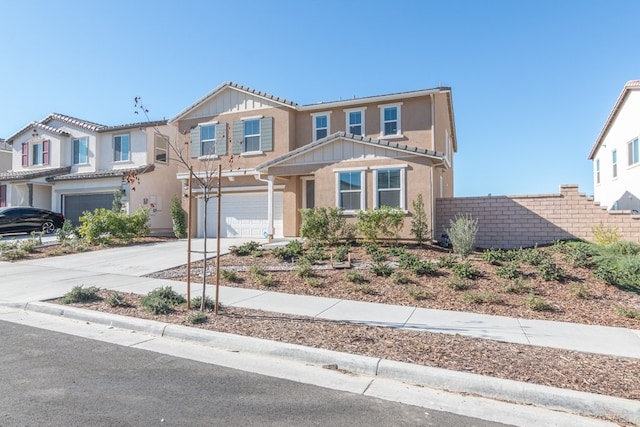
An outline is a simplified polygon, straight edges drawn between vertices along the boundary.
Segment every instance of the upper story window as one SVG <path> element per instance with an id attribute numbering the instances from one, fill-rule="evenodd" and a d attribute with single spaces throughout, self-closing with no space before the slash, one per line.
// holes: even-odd
<path id="1" fill-rule="evenodd" d="M 401 129 L 401 107 L 402 103 L 398 103 L 396 104 L 380 105 L 381 119 L 381 137 L 390 136 L 399 136 L 402 134 Z"/>
<path id="2" fill-rule="evenodd" d="M 365 136 L 365 128 L 364 123 L 365 115 L 364 108 L 360 109 L 353 109 L 345 110 L 346 118 L 346 132 L 351 134 Z"/>
<path id="3" fill-rule="evenodd" d="M 253 152 L 260 151 L 260 138 L 261 134 L 260 129 L 260 119 L 253 119 L 251 120 L 244 120 L 244 152 Z"/>
<path id="4" fill-rule="evenodd" d="M 405 184 L 404 173 L 404 168 L 381 168 L 374 171 L 374 185 L 375 189 L 374 200 L 374 207 L 379 208 L 383 206 L 387 206 L 393 208 L 405 209 L 404 184 Z"/>
<path id="5" fill-rule="evenodd" d="M 88 163 L 88 137 L 82 137 L 80 138 L 72 138 L 73 152 L 73 164 L 84 164 Z"/>
<path id="6" fill-rule="evenodd" d="M 216 125 L 202 125 L 200 128 L 200 155 L 203 156 L 216 155 Z"/>
<path id="7" fill-rule="evenodd" d="M 114 155 L 114 162 L 125 161 L 130 161 L 130 137 L 127 133 L 122 135 L 116 135 L 113 137 Z"/>
<path id="8" fill-rule="evenodd" d="M 336 202 L 337 206 L 341 208 L 346 212 L 351 212 L 364 209 L 365 203 L 365 190 L 364 186 L 365 178 L 365 170 L 353 170 L 351 171 L 341 171 L 337 173 L 337 181 Z"/>
<path id="9" fill-rule="evenodd" d="M 628 143 L 628 164 L 629 166 L 637 164 L 640 160 L 640 155 L 638 143 L 638 138 L 636 138 Z"/>
<path id="10" fill-rule="evenodd" d="M 157 163 L 164 163 L 164 164 L 168 163 L 169 157 L 168 151 L 169 147 L 169 140 L 167 136 L 160 134 L 155 134 L 154 141 L 154 161 Z"/>
<path id="11" fill-rule="evenodd" d="M 22 166 L 26 167 L 30 165 L 49 165 L 50 149 L 50 140 L 43 140 L 43 141 L 31 142 L 30 143 L 26 142 L 22 144 Z"/>
<path id="12" fill-rule="evenodd" d="M 330 129 L 330 113 L 316 113 L 312 114 L 313 126 L 313 141 L 324 138 L 329 135 Z"/>
<path id="13" fill-rule="evenodd" d="M 613 178 L 616 178 L 617 176 L 617 150 L 613 150 L 612 153 L 612 172 Z"/>
<path id="14" fill-rule="evenodd" d="M 598 159 L 596 159 L 595 166 L 595 174 L 596 184 L 600 184 L 600 160 Z"/>

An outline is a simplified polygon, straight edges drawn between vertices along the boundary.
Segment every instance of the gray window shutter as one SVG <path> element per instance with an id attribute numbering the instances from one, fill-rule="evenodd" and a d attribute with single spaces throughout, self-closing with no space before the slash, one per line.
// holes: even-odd
<path id="1" fill-rule="evenodd" d="M 260 120 L 261 144 L 261 151 L 273 151 L 273 117 L 265 117 Z"/>
<path id="2" fill-rule="evenodd" d="M 232 137 L 232 154 L 241 154 L 244 150 L 244 129 L 242 121 L 233 121 Z"/>
<path id="3" fill-rule="evenodd" d="M 199 157 L 201 153 L 200 154 L 201 148 L 201 139 L 200 126 L 196 126 L 195 128 L 191 129 L 190 134 L 191 145 L 190 146 L 190 157 Z"/>
<path id="4" fill-rule="evenodd" d="M 227 123 L 221 123 L 216 125 L 215 131 L 216 143 L 216 155 L 227 155 Z"/>

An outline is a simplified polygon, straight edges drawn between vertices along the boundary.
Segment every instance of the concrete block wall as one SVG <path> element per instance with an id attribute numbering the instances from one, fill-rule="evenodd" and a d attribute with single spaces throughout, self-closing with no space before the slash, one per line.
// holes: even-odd
<path id="1" fill-rule="evenodd" d="M 640 242 L 640 215 L 625 211 L 608 211 L 590 198 L 578 192 L 578 185 L 561 185 L 559 194 L 508 196 L 497 196 L 442 198 L 436 199 L 436 229 L 433 236 L 437 239 L 450 227 L 450 221 L 458 215 L 469 214 L 478 221 L 477 247 L 482 248 L 510 248 L 527 247 L 552 243 L 557 240 L 576 239 L 593 240 L 593 228 L 601 223 L 606 227 L 616 228 L 623 240 Z"/>

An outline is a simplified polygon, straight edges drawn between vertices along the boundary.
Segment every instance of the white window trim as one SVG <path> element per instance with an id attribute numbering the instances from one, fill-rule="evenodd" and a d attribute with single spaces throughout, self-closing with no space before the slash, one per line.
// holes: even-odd
<path id="1" fill-rule="evenodd" d="M 407 213 L 406 204 L 406 170 L 409 165 L 404 164 L 404 165 L 375 166 L 371 167 L 371 169 L 374 170 L 373 179 L 373 204 L 374 208 L 380 208 L 379 204 L 378 185 L 378 174 L 379 170 L 400 169 L 400 205 L 399 209 L 405 213 Z"/>
<path id="2" fill-rule="evenodd" d="M 113 162 L 116 163 L 131 163 L 132 161 L 132 153 L 131 149 L 132 149 L 131 145 L 132 145 L 131 137 L 130 133 L 123 133 L 119 134 L 113 134 L 112 137 L 112 142 L 113 146 L 112 147 L 114 156 L 112 157 L 115 157 L 115 139 L 118 137 L 127 136 L 128 138 L 128 148 L 127 159 L 115 160 L 114 158 Z"/>
<path id="3" fill-rule="evenodd" d="M 264 154 L 264 152 L 260 150 L 255 150 L 257 151 L 252 151 L 244 152 L 240 153 L 240 156 L 243 157 L 248 157 L 253 156 L 260 155 Z"/>
<path id="4" fill-rule="evenodd" d="M 164 165 L 169 164 L 170 157 L 169 152 L 170 154 L 170 146 L 169 137 L 163 134 L 156 132 L 154 135 L 153 163 L 166 164 Z M 167 151 L 166 152 L 166 159 L 164 162 L 160 161 L 157 160 L 156 154 L 157 147 L 156 142 L 157 144 L 157 138 L 159 138 L 163 140 L 167 145 L 166 149 L 162 149 Z"/>
<path id="5" fill-rule="evenodd" d="M 363 168 L 339 169 L 334 169 L 336 182 L 335 187 L 335 191 L 336 195 L 335 202 L 336 207 L 340 208 L 340 183 L 339 174 L 346 172 L 360 172 L 361 176 L 361 181 L 362 185 L 360 197 L 360 204 L 361 210 L 366 210 L 366 177 L 365 172 L 367 168 Z M 352 215 L 356 214 L 359 210 L 347 210 L 343 209 L 343 214 Z"/>
<path id="6" fill-rule="evenodd" d="M 628 163 L 627 168 L 631 168 L 638 167 L 640 164 L 640 138 L 636 137 L 627 142 L 627 149 Z M 629 155 L 629 146 L 633 145 L 634 141 L 637 141 L 638 148 L 639 154 L 639 158 L 637 162 L 633 163 L 632 164 L 633 149 L 632 147 L 631 152 L 632 156 L 630 158 Z"/>
<path id="7" fill-rule="evenodd" d="M 365 119 L 365 111 L 368 107 L 358 107 L 360 108 L 355 108 L 345 109 L 343 110 L 345 114 L 345 132 L 347 133 L 351 133 L 350 131 L 349 114 L 352 112 L 361 112 L 361 130 L 362 128 L 361 136 L 366 136 Z"/>
<path id="8" fill-rule="evenodd" d="M 264 115 L 257 115 L 255 116 L 244 117 L 239 120 L 241 121 L 258 120 L 264 118 Z"/>
<path id="9" fill-rule="evenodd" d="M 307 195 L 306 186 L 308 181 L 315 181 L 315 176 L 304 176 L 300 178 L 301 180 L 302 197 L 301 199 L 302 205 L 301 205 L 303 209 L 306 207 L 307 203 Z"/>
<path id="10" fill-rule="evenodd" d="M 258 147 L 261 148 L 262 146 L 262 130 L 260 120 L 265 116 L 250 116 L 252 117 L 247 117 L 240 119 L 243 123 L 243 136 L 242 138 L 243 150 L 247 148 L 246 140 L 247 136 L 252 136 L 250 137 L 258 136 Z M 254 121 L 258 119 L 258 124 L 259 134 L 251 134 L 247 135 L 244 131 L 244 121 Z M 239 154 L 242 156 L 247 156 L 263 154 L 263 150 L 257 149 L 259 150 L 244 151 Z"/>
<path id="11" fill-rule="evenodd" d="M 28 149 L 29 150 L 28 155 L 28 162 L 27 162 L 29 166 L 44 166 L 44 149 L 43 142 L 44 144 L 44 139 L 41 140 L 29 142 Z M 40 151 L 40 163 L 35 163 L 36 159 L 34 155 L 34 146 L 41 146 Z"/>
<path id="12" fill-rule="evenodd" d="M 596 185 L 600 185 L 601 180 L 600 179 L 600 159 L 595 159 L 595 181 Z"/>
<path id="13" fill-rule="evenodd" d="M 612 180 L 617 180 L 619 175 L 618 170 L 618 163 L 617 149 L 613 149 L 611 153 L 612 167 Z M 614 159 L 614 153 L 615 155 L 615 162 Z"/>
<path id="14" fill-rule="evenodd" d="M 380 111 L 380 139 L 386 139 L 403 138 L 404 136 L 402 133 L 401 118 L 402 114 L 401 114 L 403 102 L 398 103 L 386 104 L 377 105 Z M 384 112 L 385 108 L 390 108 L 393 107 L 397 107 L 397 133 L 390 135 L 384 135 Z"/>
<path id="15" fill-rule="evenodd" d="M 72 145 L 71 149 L 72 165 L 88 165 L 89 163 L 89 139 L 86 135 L 81 137 L 72 137 L 71 140 L 71 145 Z M 74 160 L 74 150 L 75 140 L 79 141 L 84 139 L 85 141 L 86 139 L 86 146 L 87 150 L 86 157 L 86 161 L 82 163 L 75 163 Z"/>
<path id="16" fill-rule="evenodd" d="M 317 140 L 316 136 L 316 132 L 318 129 L 316 126 L 316 117 L 322 116 L 326 116 L 327 118 L 327 135 L 328 137 L 331 133 L 331 111 L 327 111 L 325 112 L 312 113 L 311 115 L 312 119 L 312 141 L 316 141 Z"/>
<path id="17" fill-rule="evenodd" d="M 211 122 L 209 123 L 199 124 L 200 132 L 201 132 L 200 137 L 200 156 L 197 157 L 200 159 L 209 159 L 213 158 L 214 159 L 218 157 L 216 150 L 217 146 L 216 131 L 216 127 L 219 122 Z M 213 126 L 213 139 L 202 139 L 202 127 L 210 127 Z M 203 142 L 211 142 L 213 148 L 214 154 L 204 154 L 202 148 Z"/>

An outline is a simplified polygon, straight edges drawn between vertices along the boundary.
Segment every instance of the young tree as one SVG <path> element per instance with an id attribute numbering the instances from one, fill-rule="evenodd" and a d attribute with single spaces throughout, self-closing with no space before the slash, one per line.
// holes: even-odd
<path id="1" fill-rule="evenodd" d="M 222 163 L 226 163 L 224 167 L 231 169 L 234 157 L 230 155 L 225 159 L 219 156 L 214 156 L 215 146 L 209 145 L 210 153 L 203 153 L 196 165 L 192 161 L 189 148 L 192 142 L 188 130 L 183 134 L 176 130 L 176 137 L 174 141 L 168 136 L 163 134 L 155 125 L 153 130 L 165 140 L 169 149 L 169 160 L 174 161 L 189 172 L 191 182 L 202 191 L 204 205 L 203 214 L 204 239 L 203 258 L 203 273 L 201 305 L 200 310 L 205 311 L 207 275 L 207 257 L 208 253 L 207 242 L 207 226 L 208 202 L 214 197 L 220 197 L 220 191 L 212 191 L 215 189 L 219 190 L 221 177 Z M 134 97 L 135 114 L 142 113 L 149 122 L 149 111 L 142 102 L 141 97 Z M 216 262 L 216 285 L 219 285 L 219 262 Z M 215 313 L 218 314 L 218 296 L 216 291 L 215 306 Z M 217 253 L 219 258 L 219 235 L 217 235 L 218 243 Z"/>
<path id="2" fill-rule="evenodd" d="M 421 248 L 423 244 L 428 238 L 429 232 L 429 225 L 427 216 L 425 211 L 423 197 L 420 192 L 412 203 L 414 212 L 411 221 L 411 232 L 415 238 Z"/>

